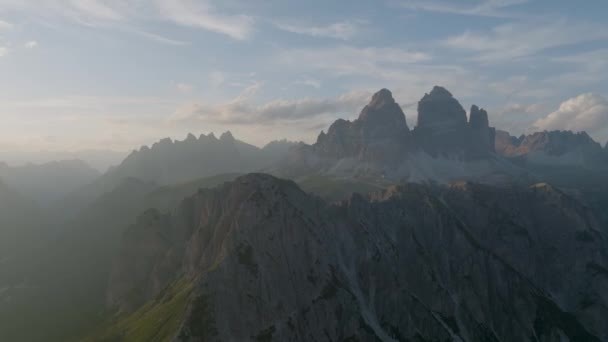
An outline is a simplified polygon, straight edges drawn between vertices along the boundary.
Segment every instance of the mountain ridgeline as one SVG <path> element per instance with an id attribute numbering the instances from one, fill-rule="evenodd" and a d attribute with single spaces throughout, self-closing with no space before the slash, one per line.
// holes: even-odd
<path id="1" fill-rule="evenodd" d="M 232 134 L 189 136 L 183 141 L 165 139 L 133 151 L 123 162 L 100 175 L 79 161 L 16 168 L 0 164 L 0 341 L 533 341 L 608 341 L 608 193 L 608 144 L 603 148 L 585 132 L 551 131 L 517 137 L 492 127 L 490 114 L 475 104 L 467 112 L 447 89 L 436 86 L 418 102 L 416 125 L 411 124 L 389 90 L 379 90 L 353 121 L 338 119 L 311 144 L 276 141 L 260 148 L 236 139 Z M 40 182 L 47 174 L 52 184 Z"/>
<path id="2" fill-rule="evenodd" d="M 528 188 L 508 189 L 464 183 L 442 188 L 412 184 L 396 186 L 368 198 L 356 195 L 332 206 L 304 192 L 295 183 L 260 174 L 250 174 L 215 189 L 199 191 L 170 212 L 145 211 L 127 231 L 109 283 L 108 305 L 126 315 L 128 324 L 108 327 L 99 337 L 107 340 L 123 336 L 154 336 L 165 333 L 182 341 L 240 341 L 247 340 L 290 341 L 413 341 L 560 341 L 599 341 L 608 339 L 608 329 L 603 318 L 608 314 L 608 261 L 606 241 L 596 219 L 581 204 L 550 185 L 541 184 Z M 163 311 L 171 294 L 184 291 L 188 293 L 171 311 Z M 171 321 L 174 331 L 163 331 L 159 326 L 145 326 L 151 318 Z"/>

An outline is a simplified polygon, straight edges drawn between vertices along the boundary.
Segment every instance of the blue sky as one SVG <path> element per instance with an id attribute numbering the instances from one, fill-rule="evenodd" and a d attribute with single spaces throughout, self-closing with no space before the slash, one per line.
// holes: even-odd
<path id="1" fill-rule="evenodd" d="M 416 126 L 416 102 L 436 84 L 446 86 L 467 108 L 474 103 L 488 109 L 492 125 L 519 134 L 538 129 L 586 130 L 602 144 L 608 140 L 608 2 L 601 0 L 576 1 L 492 0 L 435 1 L 409 0 L 297 1 L 191 0 L 0 0 L 0 150 L 72 150 L 98 148 L 127 151 L 167 136 L 182 140 L 189 131 L 197 134 L 230 130 L 240 139 L 261 145 L 277 137 L 309 141 L 338 117 L 354 118 L 376 89 L 389 88 L 406 113 L 409 127 Z"/>

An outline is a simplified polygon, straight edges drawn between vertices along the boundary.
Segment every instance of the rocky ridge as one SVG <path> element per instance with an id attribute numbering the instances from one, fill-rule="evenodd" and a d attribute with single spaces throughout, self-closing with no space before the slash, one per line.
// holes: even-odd
<path id="1" fill-rule="evenodd" d="M 291 150 L 287 157 L 279 166 L 276 174 L 289 177 L 297 177 L 303 174 L 318 173 L 344 177 L 419 181 L 428 179 L 441 180 L 456 178 L 462 174 L 463 162 L 478 174 L 488 175 L 496 171 L 494 142 L 495 138 L 495 129 L 490 126 L 487 112 L 473 104 L 468 120 L 467 114 L 458 101 L 444 88 L 436 86 L 419 101 L 418 108 L 418 124 L 413 130 L 409 129 L 403 112 L 388 89 L 383 89 L 374 94 L 369 104 L 364 107 L 356 120 L 350 121 L 339 119 L 331 125 L 327 133 L 321 132 L 315 144 L 311 145 L 302 144 Z M 423 169 L 436 169 L 441 175 L 424 174 Z"/>
<path id="2" fill-rule="evenodd" d="M 181 279 L 190 279 L 192 287 L 185 313 L 172 336 L 179 341 L 211 340 L 218 341 L 255 339 L 268 341 L 353 340 L 405 341 L 410 340 L 438 340 L 599 341 L 608 339 L 608 330 L 602 320 L 608 313 L 608 261 L 605 238 L 592 214 L 574 199 L 544 183 L 530 188 L 500 188 L 463 182 L 444 187 L 409 184 L 395 187 L 366 199 L 356 194 L 346 201 L 331 206 L 303 192 L 292 182 L 260 174 L 250 174 L 212 190 L 202 190 L 169 213 L 149 210 L 126 233 L 120 255 L 116 259 L 108 293 L 108 305 L 126 314 L 156 297 Z"/>
<path id="3" fill-rule="evenodd" d="M 512 136 L 507 132 L 501 131 L 497 134 L 496 143 L 496 148 L 498 153 L 507 157 L 523 157 L 528 161 L 533 163 L 548 164 L 562 164 L 579 165 L 602 164 L 608 161 L 603 154 L 601 145 L 593 140 L 586 132 L 556 131 L 546 131 L 533 133 L 529 135 L 523 135 L 518 138 Z"/>

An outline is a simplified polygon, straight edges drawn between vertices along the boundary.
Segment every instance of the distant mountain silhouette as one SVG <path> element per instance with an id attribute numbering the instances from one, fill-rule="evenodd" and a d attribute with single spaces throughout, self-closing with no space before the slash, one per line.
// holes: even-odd
<path id="1" fill-rule="evenodd" d="M 279 176 L 296 177 L 312 173 L 318 173 L 340 177 L 346 177 L 418 181 L 419 180 L 443 180 L 468 176 L 475 177 L 491 177 L 495 172 L 518 173 L 515 166 L 502 168 L 498 164 L 494 147 L 495 129 L 490 126 L 487 112 L 473 104 L 468 120 L 466 112 L 449 91 L 442 87 L 435 86 L 430 93 L 424 95 L 418 105 L 418 124 L 412 131 L 408 128 L 403 111 L 393 98 L 390 90 L 384 89 L 374 94 L 369 104 L 363 109 L 358 118 L 352 122 L 340 119 L 332 124 L 327 133 L 322 131 L 314 145 L 303 144 L 293 149 L 276 171 Z"/>
<path id="2" fill-rule="evenodd" d="M 507 132 L 501 131 L 497 133 L 496 142 L 496 149 L 502 155 L 509 157 L 521 157 L 530 163 L 534 163 L 554 165 L 584 165 L 591 166 L 595 164 L 607 163 L 608 159 L 599 143 L 595 142 L 586 132 L 580 132 L 576 133 L 569 131 L 548 131 L 538 132 L 528 135 L 523 135 L 518 138 L 512 136 Z"/>
<path id="3" fill-rule="evenodd" d="M 80 160 L 65 160 L 39 164 L 28 164 L 21 166 L 10 166 L 5 163 L 0 163 L 0 178 L 4 180 L 6 184 L 15 190 L 29 198 L 35 200 L 39 205 L 46 206 L 73 191 L 91 182 L 101 175 L 99 172 Z"/>

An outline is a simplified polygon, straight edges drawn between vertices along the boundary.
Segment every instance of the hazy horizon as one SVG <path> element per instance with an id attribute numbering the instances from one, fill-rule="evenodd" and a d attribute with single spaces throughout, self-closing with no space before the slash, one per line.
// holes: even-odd
<path id="1" fill-rule="evenodd" d="M 608 0 L 309 0 L 0 0 L 0 319 L 0 342 L 109 341 L 297 341 L 496 341 L 549 342 L 608 341 L 608 35 Z"/>
<path id="2" fill-rule="evenodd" d="M 608 138 L 608 26 L 602 16 L 608 9 L 606 2 L 588 2 L 583 8 L 569 1 L 491 0 L 458 2 L 395 0 L 371 3 L 357 0 L 344 7 L 338 2 L 289 3 L 273 1 L 256 4 L 237 0 L 227 2 L 158 0 L 149 5 L 137 0 L 83 1 L 61 5 L 51 0 L 32 2 L 1 0 L 0 5 L 0 71 L 6 80 L 0 87 L 0 110 L 3 120 L 0 130 L 0 149 L 7 155 L 36 155 L 37 151 L 66 152 L 89 150 L 130 151 L 165 137 L 181 140 L 188 134 L 231 131 L 239 139 L 260 146 L 277 138 L 311 142 L 337 118 L 354 119 L 374 91 L 384 87 L 392 90 L 411 127 L 416 125 L 416 102 L 435 85 L 446 86 L 467 109 L 474 103 L 488 110 L 492 125 L 516 135 L 547 129 L 586 131 L 603 146 Z"/>

